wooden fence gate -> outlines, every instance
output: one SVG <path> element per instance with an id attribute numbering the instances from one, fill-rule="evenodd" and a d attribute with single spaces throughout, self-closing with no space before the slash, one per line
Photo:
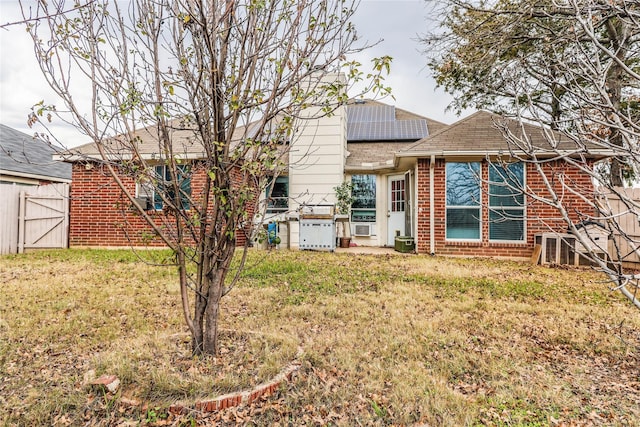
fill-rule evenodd
<path id="1" fill-rule="evenodd" d="M 68 243 L 69 207 L 69 186 L 64 183 L 38 187 L 38 191 L 31 192 L 23 191 L 20 194 L 19 233 L 18 240 L 18 252 L 23 253 L 26 249 L 47 248 L 66 248 Z"/>
<path id="2" fill-rule="evenodd" d="M 6 185 L 0 187 L 5 202 L 0 212 L 3 222 L 0 232 L 2 242 L 0 253 L 21 253 L 28 249 L 43 248 L 66 248 L 68 244 L 69 212 L 69 184 L 62 183 L 38 186 Z"/>

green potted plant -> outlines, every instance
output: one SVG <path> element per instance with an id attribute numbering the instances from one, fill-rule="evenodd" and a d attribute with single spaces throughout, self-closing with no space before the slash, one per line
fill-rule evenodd
<path id="1" fill-rule="evenodd" d="M 351 239 L 349 223 L 349 215 L 352 203 L 353 203 L 354 199 L 352 192 L 353 186 L 351 181 L 344 181 L 338 186 L 334 187 L 337 201 L 336 206 L 336 212 L 342 232 L 339 238 L 339 246 L 342 248 L 348 248 L 350 245 Z"/>

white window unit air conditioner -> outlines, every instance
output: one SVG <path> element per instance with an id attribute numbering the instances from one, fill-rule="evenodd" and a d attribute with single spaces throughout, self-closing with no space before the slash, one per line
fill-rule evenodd
<path id="1" fill-rule="evenodd" d="M 371 236 L 372 234 L 372 230 L 373 224 L 353 224 L 353 228 L 352 233 L 355 236 Z"/>
<path id="2" fill-rule="evenodd" d="M 146 196 L 140 196 L 135 198 L 136 201 L 143 209 L 148 210 L 152 210 L 153 208 L 153 204 L 150 197 Z"/>

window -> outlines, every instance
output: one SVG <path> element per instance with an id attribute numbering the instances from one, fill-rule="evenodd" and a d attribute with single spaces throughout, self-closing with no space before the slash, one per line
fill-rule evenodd
<path id="1" fill-rule="evenodd" d="M 448 162 L 446 166 L 446 239 L 480 240 L 480 162 Z"/>
<path id="2" fill-rule="evenodd" d="M 352 204 L 351 215 L 351 222 L 376 222 L 376 175 L 353 175 L 351 179 L 353 187 L 352 192 L 354 200 Z"/>
<path id="3" fill-rule="evenodd" d="M 506 241 L 524 241 L 524 195 L 522 191 L 524 180 L 524 163 L 512 163 L 504 166 L 491 164 L 489 170 L 489 240 Z"/>
<path id="4" fill-rule="evenodd" d="M 272 178 L 266 188 L 267 206 L 267 213 L 279 213 L 288 211 L 289 205 L 289 181 L 288 176 L 277 176 L 274 183 Z"/>
<path id="5" fill-rule="evenodd" d="M 391 212 L 405 212 L 405 178 L 391 180 Z"/>
<path id="6" fill-rule="evenodd" d="M 159 165 L 154 167 L 155 178 L 153 182 L 148 179 L 137 183 L 137 197 L 148 199 L 147 209 L 163 210 L 164 205 L 161 194 L 164 193 L 166 198 L 173 200 L 177 206 L 177 201 L 174 191 L 174 187 L 171 180 L 170 168 L 165 165 Z M 190 169 L 187 165 L 179 165 L 177 170 L 180 189 L 179 191 L 182 208 L 187 211 L 190 207 L 191 184 Z"/>

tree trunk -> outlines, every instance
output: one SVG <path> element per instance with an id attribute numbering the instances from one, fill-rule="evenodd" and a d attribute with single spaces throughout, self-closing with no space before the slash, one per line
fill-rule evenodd
<path id="1" fill-rule="evenodd" d="M 623 168 L 621 162 L 617 158 L 613 158 L 611 162 L 610 169 L 610 185 L 613 187 L 624 187 L 623 178 Z"/>
<path id="2" fill-rule="evenodd" d="M 220 245 L 223 249 L 217 251 L 212 249 L 204 252 L 211 255 L 203 257 L 203 274 L 198 277 L 199 282 L 197 286 L 195 312 L 193 321 L 194 329 L 192 336 L 192 351 L 194 355 L 216 355 L 218 348 L 218 330 L 220 307 L 220 300 L 224 294 L 225 282 L 235 250 L 235 241 L 227 236 L 224 243 Z"/>
<path id="3" fill-rule="evenodd" d="M 622 92 L 624 71 L 619 62 L 612 61 L 606 76 L 606 82 L 605 82 L 611 110 L 608 114 L 610 115 L 610 120 L 613 125 L 610 127 L 609 142 L 613 148 L 618 147 L 623 147 L 624 142 L 622 134 L 616 126 L 617 121 L 615 117 L 617 112 L 621 111 Z M 607 34 L 615 50 L 616 59 L 624 64 L 626 57 L 627 45 L 625 23 L 619 19 L 614 17 L 607 20 L 606 24 Z M 610 184 L 615 187 L 623 187 L 623 172 L 624 164 L 616 158 L 613 158 L 611 162 L 610 177 Z"/>
<path id="4" fill-rule="evenodd" d="M 209 300 L 206 308 L 203 335 L 203 354 L 216 355 L 218 348 L 218 325 L 220 305 L 220 301 L 222 296 L 222 292 L 224 288 L 224 276 L 221 271 L 216 271 L 209 287 Z"/>

